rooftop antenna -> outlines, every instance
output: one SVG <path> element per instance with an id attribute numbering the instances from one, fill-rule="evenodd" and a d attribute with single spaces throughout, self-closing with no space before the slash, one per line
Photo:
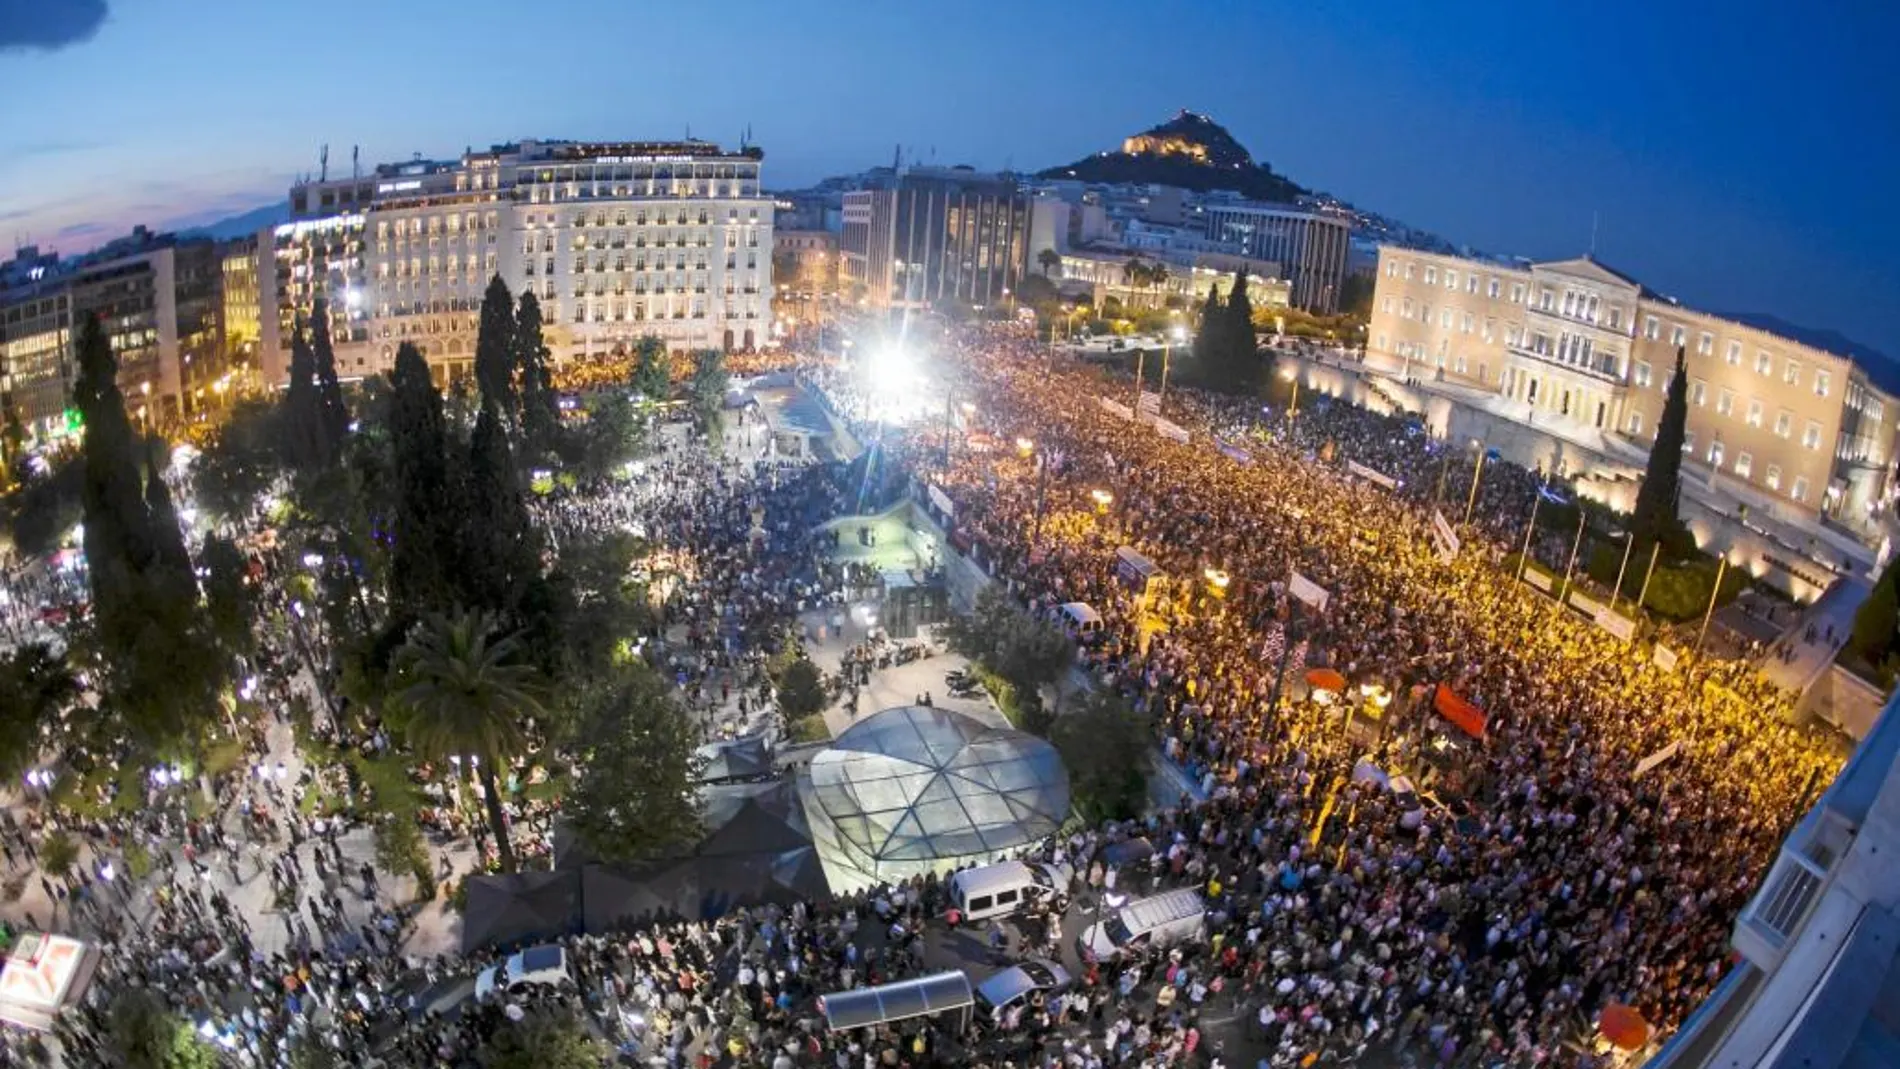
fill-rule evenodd
<path id="1" fill-rule="evenodd" d="M 1589 246 L 1589 256 L 1594 257 L 1597 248 L 1598 226 L 1598 212 L 1593 209 L 1591 234 Z"/>
<path id="2" fill-rule="evenodd" d="M 360 145 L 353 145 L 352 150 L 352 179 L 357 180 L 361 178 L 360 165 Z"/>
<path id="3" fill-rule="evenodd" d="M 893 169 L 893 173 L 901 171 L 902 148 L 901 143 L 894 146 Z"/>
<path id="4" fill-rule="evenodd" d="M 320 147 L 320 167 L 321 177 L 318 181 L 327 181 L 327 168 L 329 149 L 327 142 Z"/>

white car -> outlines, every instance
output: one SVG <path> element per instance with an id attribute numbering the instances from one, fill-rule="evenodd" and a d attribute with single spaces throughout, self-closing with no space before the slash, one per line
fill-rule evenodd
<path id="1" fill-rule="evenodd" d="M 557 945 L 545 945 L 527 949 L 510 956 L 500 965 L 489 967 L 477 975 L 474 992 L 478 1001 L 486 1000 L 497 990 L 512 992 L 529 987 L 573 986 L 574 982 L 566 961 L 565 949 Z"/>

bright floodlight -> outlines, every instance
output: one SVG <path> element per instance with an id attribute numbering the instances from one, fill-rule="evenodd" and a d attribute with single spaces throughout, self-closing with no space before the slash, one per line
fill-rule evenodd
<path id="1" fill-rule="evenodd" d="M 913 385 L 916 377 L 916 368 L 911 354 L 898 345 L 891 345 L 879 351 L 868 362 L 867 371 L 873 391 L 878 394 L 893 395 L 903 393 Z"/>

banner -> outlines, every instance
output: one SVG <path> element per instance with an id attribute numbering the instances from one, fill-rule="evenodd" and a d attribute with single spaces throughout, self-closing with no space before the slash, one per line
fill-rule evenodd
<path id="1" fill-rule="evenodd" d="M 1163 436 L 1183 444 L 1189 443 L 1190 435 L 1187 430 L 1157 415 L 1153 420 L 1154 427 Z"/>
<path id="2" fill-rule="evenodd" d="M 1098 399 L 1101 406 L 1104 410 L 1125 420 L 1134 420 L 1135 413 L 1127 406 L 1104 397 Z"/>
<path id="3" fill-rule="evenodd" d="M 955 513 L 953 501 L 936 485 L 932 483 L 928 488 L 928 495 L 931 502 L 945 517 L 953 517 Z"/>
<path id="4" fill-rule="evenodd" d="M 1659 643 L 1654 648 L 1652 658 L 1655 665 L 1665 671 L 1673 671 L 1679 663 L 1679 657 L 1674 651 Z"/>
<path id="5" fill-rule="evenodd" d="M 1249 466 L 1252 462 L 1252 457 L 1250 452 L 1238 446 L 1224 442 L 1220 442 L 1217 447 L 1220 453 L 1241 464 Z"/>
<path id="6" fill-rule="evenodd" d="M 1523 581 L 1548 594 L 1552 592 L 1552 577 L 1533 567 L 1526 567 L 1523 572 Z"/>
<path id="7" fill-rule="evenodd" d="M 1595 614 L 1595 622 L 1605 631 L 1626 642 L 1633 640 L 1635 632 L 1635 621 L 1606 607 Z"/>
<path id="8" fill-rule="evenodd" d="M 1330 593 L 1296 571 L 1291 573 L 1289 591 L 1292 596 L 1317 612 L 1324 612 L 1330 597 Z"/>
<path id="9" fill-rule="evenodd" d="M 1481 709 L 1457 695 L 1447 686 L 1439 683 L 1433 701 L 1434 708 L 1442 717 L 1456 726 L 1466 734 L 1475 739 L 1483 739 L 1487 724 L 1487 718 Z"/>
<path id="10" fill-rule="evenodd" d="M 1159 414 L 1161 398 L 1158 392 L 1142 391 L 1138 398 L 1138 411 L 1147 414 Z"/>
<path id="11" fill-rule="evenodd" d="M 1455 532 L 1440 510 L 1434 509 L 1431 521 L 1431 527 L 1433 542 L 1441 562 L 1449 565 L 1456 557 L 1461 548 L 1461 543 Z"/>
<path id="12" fill-rule="evenodd" d="M 1606 607 L 1580 591 L 1573 590 L 1568 593 L 1568 600 L 1571 605 L 1580 611 L 1587 617 L 1594 619 L 1600 615 Z"/>
<path id="13" fill-rule="evenodd" d="M 1645 758 L 1636 766 L 1633 777 L 1639 779 L 1647 773 L 1663 763 L 1678 755 L 1682 747 L 1681 740 L 1673 742 Z"/>
<path id="14" fill-rule="evenodd" d="M 1397 490 L 1398 484 L 1396 480 L 1375 470 L 1355 462 L 1350 461 L 1346 464 L 1348 472 L 1391 491 Z"/>

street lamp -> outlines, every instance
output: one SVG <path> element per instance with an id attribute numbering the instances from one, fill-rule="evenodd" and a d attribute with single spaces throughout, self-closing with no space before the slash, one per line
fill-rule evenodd
<path id="1" fill-rule="evenodd" d="M 1160 385 L 1158 392 L 1157 417 L 1160 413 L 1159 401 L 1165 396 L 1172 346 L 1187 342 L 1187 333 L 1185 327 L 1176 322 L 1164 335 L 1164 354 Z"/>
<path id="2" fill-rule="evenodd" d="M 1290 366 L 1283 372 L 1283 377 L 1290 382 L 1292 392 L 1288 415 L 1289 424 L 1296 418 L 1300 384 L 1297 369 Z"/>
<path id="3" fill-rule="evenodd" d="M 1486 454 L 1482 443 L 1473 438 L 1472 444 L 1477 447 L 1477 456 L 1474 467 L 1473 483 L 1468 498 L 1467 509 L 1463 521 L 1463 525 L 1469 525 L 1474 510 Z"/>
<path id="4" fill-rule="evenodd" d="M 1095 504 L 1098 515 L 1106 513 L 1109 506 L 1113 501 L 1113 496 L 1109 491 L 1097 488 L 1091 491 L 1090 495 Z"/>

